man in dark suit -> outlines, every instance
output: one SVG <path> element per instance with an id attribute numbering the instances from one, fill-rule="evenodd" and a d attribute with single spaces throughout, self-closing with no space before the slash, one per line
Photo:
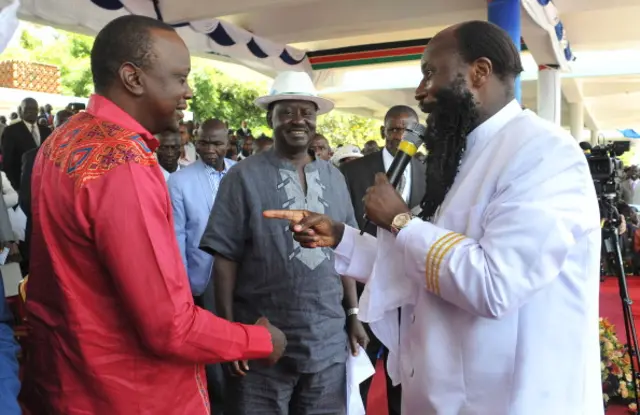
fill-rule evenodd
<path id="1" fill-rule="evenodd" d="M 246 120 L 241 122 L 241 128 L 236 131 L 236 135 L 239 137 L 245 137 L 252 136 L 252 134 L 251 129 L 247 127 L 249 126 L 248 125 Z"/>
<path id="2" fill-rule="evenodd" d="M 19 197 L 19 205 L 27 219 L 25 233 L 25 242 L 20 246 L 21 254 L 24 260 L 21 265 L 24 276 L 28 273 L 28 268 L 30 252 L 31 222 L 32 213 L 31 210 L 31 179 L 34 162 L 38 151 L 38 146 L 27 151 L 22 155 L 21 162 L 22 169 L 20 179 L 20 186 L 18 191 Z M 66 122 L 73 114 L 70 110 L 65 109 L 58 112 L 54 118 L 54 128 L 57 128 Z"/>
<path id="3" fill-rule="evenodd" d="M 406 127 L 411 124 L 418 122 L 418 115 L 411 107 L 401 105 L 390 108 L 385 117 L 384 125 L 381 129 L 381 134 L 385 141 L 385 146 L 382 150 L 345 164 L 340 168 L 347 183 L 359 228 L 375 236 L 377 229 L 374 225 L 370 224 L 365 227 L 363 198 L 368 188 L 373 186 L 375 175 L 380 172 L 386 172 L 393 160 Z M 411 209 L 419 204 L 424 196 L 426 183 L 425 177 L 426 167 L 415 157 L 405 171 L 399 190 Z M 390 379 L 387 375 L 387 394 L 389 415 L 401 415 L 401 386 L 393 387 Z M 388 351 L 374 335 L 366 324 L 367 331 L 371 340 L 367 348 L 367 353 L 374 364 L 381 351 L 386 365 Z M 361 384 L 361 393 L 365 403 L 371 383 L 371 377 Z M 365 286 L 358 284 L 358 295 L 360 296 Z"/>
<path id="4" fill-rule="evenodd" d="M 21 173 L 22 159 L 23 154 L 31 149 L 40 147 L 43 141 L 50 135 L 51 131 L 48 127 L 41 126 L 37 124 L 39 109 L 38 104 L 34 98 L 25 98 L 22 102 L 19 108 L 20 116 L 21 121 L 6 127 L 2 135 L 1 146 L 3 157 L 3 168 L 10 182 L 14 189 L 19 190 Z"/>

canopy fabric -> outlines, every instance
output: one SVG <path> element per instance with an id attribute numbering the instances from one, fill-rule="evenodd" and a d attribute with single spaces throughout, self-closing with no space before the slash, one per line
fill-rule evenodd
<path id="1" fill-rule="evenodd" d="M 212 55 L 219 58 L 232 60 L 265 74 L 274 75 L 279 72 L 289 70 L 303 71 L 311 73 L 311 68 L 305 52 L 286 45 L 282 45 L 260 37 L 234 25 L 218 19 L 202 20 L 172 24 L 185 41 L 192 54 L 203 56 Z M 144 15 L 163 20 L 162 8 L 154 0 L 23 0 L 18 11 L 19 18 L 93 36 L 110 20 L 125 14 L 135 14 Z M 14 3 L 10 0 L 0 0 L 0 8 Z M 189 7 L 190 0 L 182 0 L 184 7 Z"/>
<path id="2" fill-rule="evenodd" d="M 0 11 L 0 55 L 8 45 L 18 27 L 19 23 L 17 16 L 17 12 L 20 5 L 19 1 L 18 0 L 4 8 Z"/>
<path id="3" fill-rule="evenodd" d="M 526 12 L 523 16 L 523 36 L 528 47 L 532 54 L 536 57 L 536 61 L 541 65 L 555 65 L 564 71 L 568 71 L 572 68 L 568 65 L 575 59 L 562 22 L 560 19 L 559 13 L 553 2 L 546 0 L 521 0 L 522 9 Z M 546 32 L 546 36 L 540 36 L 540 30 Z"/>
<path id="4" fill-rule="evenodd" d="M 640 133 L 639 133 L 633 129 L 626 129 L 622 130 L 619 130 L 623 137 L 627 138 L 631 138 L 636 139 L 640 138 Z"/>

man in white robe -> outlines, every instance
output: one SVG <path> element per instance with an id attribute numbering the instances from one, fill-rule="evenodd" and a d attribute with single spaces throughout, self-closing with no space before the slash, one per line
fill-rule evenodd
<path id="1" fill-rule="evenodd" d="M 365 197 L 367 218 L 379 226 L 378 239 L 309 211 L 266 211 L 264 217 L 289 220 L 295 237 L 304 247 L 334 246 L 337 272 L 367 283 L 360 305 L 360 318 L 368 323 L 390 351 L 389 374 L 403 386 L 403 415 L 603 415 L 600 375 L 598 313 L 600 234 L 597 200 L 585 157 L 571 135 L 522 108 L 514 99 L 513 82 L 522 69 L 519 54 L 505 32 L 487 22 L 469 22 L 446 29 L 431 40 L 422 60 L 423 79 L 415 94 L 422 110 L 429 113 L 426 143 L 430 151 L 427 161 L 427 190 L 419 217 L 415 217 L 382 173 Z M 403 307 L 399 325 L 396 307 Z"/>

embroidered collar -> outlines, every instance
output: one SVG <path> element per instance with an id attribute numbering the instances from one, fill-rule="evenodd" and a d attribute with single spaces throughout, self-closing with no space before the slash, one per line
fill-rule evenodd
<path id="1" fill-rule="evenodd" d="M 93 93 L 89 100 L 86 112 L 94 116 L 140 134 L 151 151 L 155 151 L 159 145 L 159 141 L 131 116 L 107 98 Z"/>

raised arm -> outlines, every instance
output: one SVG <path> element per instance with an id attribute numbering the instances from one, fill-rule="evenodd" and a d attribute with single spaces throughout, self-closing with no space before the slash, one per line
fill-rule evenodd
<path id="1" fill-rule="evenodd" d="M 241 175 L 232 169 L 222 180 L 204 233 L 200 242 L 200 249 L 215 256 L 214 265 L 214 279 L 216 299 L 216 310 L 219 316 L 232 321 L 234 320 L 233 309 L 233 297 L 237 274 L 238 263 L 242 260 L 246 236 L 249 231 L 249 215 Z"/>
<path id="2" fill-rule="evenodd" d="M 180 256 L 173 226 L 171 209 L 166 187 L 158 173 L 151 167 L 128 163 L 113 170 L 103 177 L 88 184 L 84 189 L 86 195 L 82 209 L 94 227 L 94 237 L 103 262 L 108 269 L 121 298 L 123 308 L 129 315 L 136 327 L 141 340 L 151 352 L 159 356 L 197 363 L 211 363 L 244 359 L 268 358 L 272 351 L 271 337 L 264 327 L 250 326 L 228 322 L 194 305 L 185 269 Z"/>
<path id="3" fill-rule="evenodd" d="M 404 252 L 406 277 L 412 279 L 437 296 L 476 315 L 489 318 L 498 318 L 520 307 L 539 290 L 557 278 L 570 254 L 579 243 L 585 250 L 579 254 L 587 261 L 586 254 L 599 256 L 599 246 L 587 246 L 590 235 L 600 232 L 598 207 L 587 163 L 580 154 L 555 154 L 527 153 L 527 160 L 512 164 L 515 168 L 505 173 L 506 180 L 498 188 L 497 194 L 481 214 L 484 233 L 479 240 L 415 219 L 400 232 L 396 241 Z"/>
<path id="4" fill-rule="evenodd" d="M 330 247 L 334 249 L 335 256 L 335 269 L 338 274 L 352 278 L 365 283 L 371 274 L 376 254 L 376 238 L 368 234 L 360 235 L 360 231 L 343 223 L 335 222 L 328 216 L 304 210 L 268 210 L 263 213 L 264 218 L 273 219 L 279 219 L 289 221 L 294 237 L 305 248 Z"/>

